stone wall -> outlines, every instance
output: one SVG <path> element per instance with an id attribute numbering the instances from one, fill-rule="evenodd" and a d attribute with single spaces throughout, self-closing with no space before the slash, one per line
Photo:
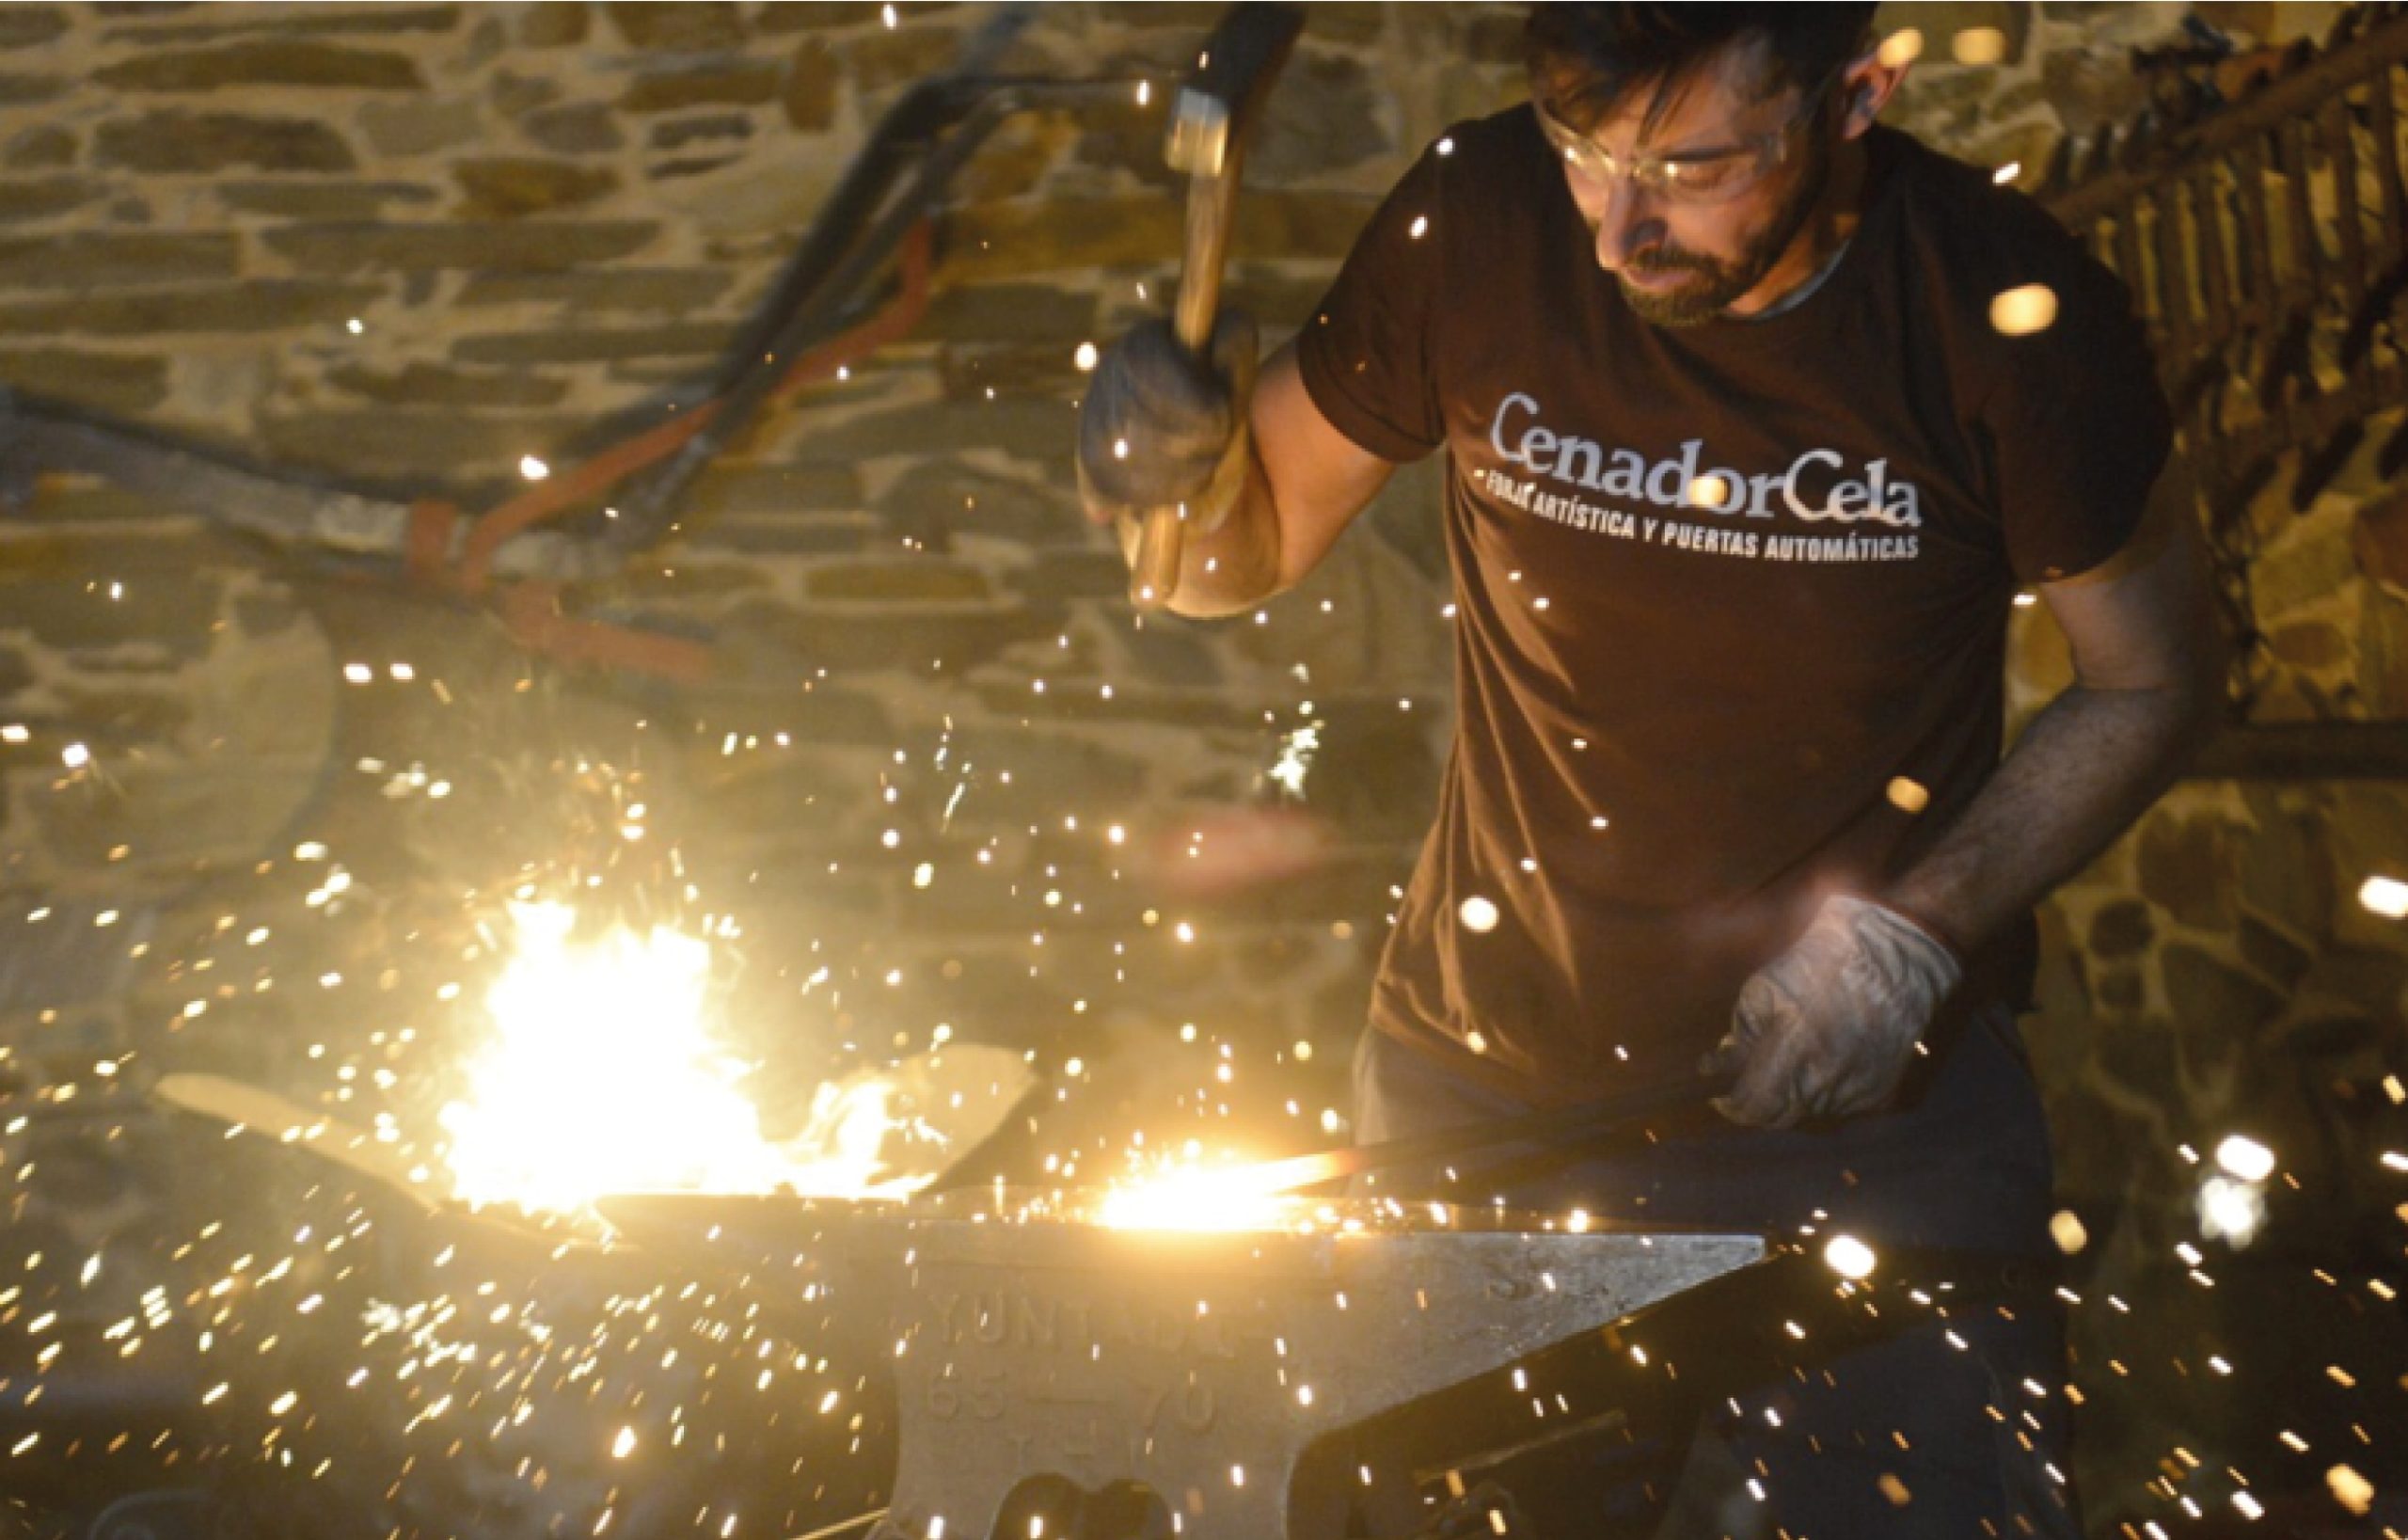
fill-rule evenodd
<path id="1" fill-rule="evenodd" d="M 946 211 L 933 310 L 911 339 L 769 421 L 697 486 L 685 533 L 586 602 L 715 640 L 723 667 L 669 708 L 690 739 L 650 751 L 652 778 L 700 772 L 707 794 L 655 818 L 693 818 L 683 858 L 752 890 L 746 921 L 768 950 L 789 925 L 859 927 L 834 948 L 959 950 L 990 928 L 999 952 L 1027 945 L 1008 902 L 951 894 L 950 867 L 915 901 L 911 874 L 983 846 L 1000 881 L 1183 860 L 1185 807 L 1244 808 L 1293 728 L 1323 723 L 1331 818 L 1265 827 L 1314 881 L 1269 892 L 1240 870 L 1181 901 L 1228 918 L 1206 972 L 1269 1037 L 1289 1042 L 1328 1008 L 1298 982 L 1354 978 L 1418 813 L 1446 678 L 1437 630 L 1379 618 L 1429 604 L 1408 561 L 1366 536 L 1311 595 L 1247 631 L 1131 625 L 1113 557 L 1075 516 L 1068 457 L 1077 346 L 1163 303 L 1176 270 L 1177 199 L 1159 151 L 1162 114 L 1121 106 L 1022 115 L 977 156 Z M 9 20 L 20 65 L 0 126 L 12 230 L 0 255 L 0 374 L 23 389 L 409 493 L 457 489 L 472 509 L 506 495 L 527 454 L 567 465 L 607 422 L 662 408 L 708 373 L 900 87 L 949 61 L 981 12 L 867 7 L 29 8 Z M 421 723 L 436 659 L 485 626 L 473 611 L 398 602 L 371 576 L 266 564 L 186 514 L 92 484 L 47 482 L 7 546 L 17 717 L 8 861 L 15 881 L 131 902 L 232 881 L 341 816 L 359 762 L 430 767 L 356 833 L 373 847 L 423 811 L 420 844 L 475 829 L 446 883 L 493 881 L 485 827 L 524 818 L 477 806 L 479 765 L 559 749 L 496 701 L 465 693 Z M 1513 23 L 1502 14 L 1336 8 L 1317 15 L 1255 157 L 1230 290 L 1278 331 L 1299 319 L 1408 147 L 1509 91 Z M 1213 11 L 1049 7 L 1003 66 L 1038 74 L 1166 79 Z M 1090 1030 L 1043 992 L 992 1011 L 1007 1034 Z M 909 838 L 868 845 L 892 755 L 906 745 L 915 795 L 895 804 Z M 1100 939 L 1163 902 L 1129 881 L 1128 913 L 1035 916 Z M 1257 930 L 1281 960 L 1252 984 L 1218 977 Z M 532 688 L 598 712 L 609 684 L 545 673 Z M 1126 826 L 1133 858 L 1057 825 Z M 375 682 L 346 686 L 341 665 L 366 659 Z M 923 1030 L 943 1009 L 891 1008 Z M 449 776 L 444 806 L 413 800 Z"/>
<path id="2" fill-rule="evenodd" d="M 1117 558 L 1076 516 L 1069 454 L 1078 348 L 1162 306 L 1176 277 L 1177 198 L 1159 153 L 1163 93 L 1215 7 L 1046 6 L 1006 68 L 1154 82 L 1148 103 L 1022 116 L 976 157 L 945 211 L 931 312 L 910 338 L 777 413 L 703 479 L 677 537 L 577 600 L 586 612 L 711 642 L 719 665 L 699 686 L 578 672 L 525 657 L 484 610 L 354 564 L 275 558 L 174 505 L 56 477 L 0 528 L 0 871 L 38 966 L 0 978 L 8 1068 L 27 1088 L 211 1068 L 430 1137 L 509 894 L 580 892 L 600 911 L 711 928 L 777 1122 L 822 1072 L 949 1032 L 1029 1049 L 1064 1092 L 1028 1152 L 1061 1168 L 1129 1136 L 1298 1149 L 1343 1125 L 1343 1069 L 1393 889 L 1408 868 L 1432 800 L 1449 693 L 1432 466 L 1402 476 L 1320 577 L 1262 614 L 1213 627 L 1130 619 Z M 566 467 L 622 423 L 692 398 L 888 103 L 953 56 L 984 9 L 840 4 L 100 6 L 0 10 L 0 381 L 304 467 L 489 507 L 521 483 L 523 456 Z M 2397 1047 L 2408 948 L 2353 897 L 2365 875 L 2408 872 L 2408 806 L 2383 786 L 2186 785 L 2048 908 L 2043 1010 L 2029 1032 L 2056 1103 L 2068 1202 L 2090 1231 L 2084 1278 L 2110 1292 L 2178 1288 L 2199 1175 L 2178 1148 L 2254 1130 L 2305 1181 L 2366 1167 L 2371 1076 Z M 1375 198 L 1428 138 L 1516 96 L 1515 12 L 1487 7 L 1316 6 L 1252 163 L 1229 288 L 1280 336 L 1306 315 Z M 2175 35 L 2182 6 L 1891 5 L 1925 44 L 1898 120 L 1970 159 L 2037 169 L 2055 139 L 2138 107 L 2125 50 Z M 2267 716 L 2399 714 L 2404 559 L 2363 464 L 2302 517 L 2270 504 L 2258 594 L 2281 673 Z M 2125 1497 L 2197 1406 L 2140 1410 L 2106 1375 L 2098 1480 Z M 2065 678 L 2061 642 L 2026 611 L 2010 703 L 2020 719 Z M 2198 7 L 2251 41 L 2308 32 L 2328 7 Z M 66 1194 L 20 1215 L 138 1251 L 143 1221 L 95 1237 Z M 2331 1239 L 2353 1214 L 2277 1205 L 2277 1219 Z M 1299 800 L 1271 776 L 1282 759 L 1309 763 Z"/>

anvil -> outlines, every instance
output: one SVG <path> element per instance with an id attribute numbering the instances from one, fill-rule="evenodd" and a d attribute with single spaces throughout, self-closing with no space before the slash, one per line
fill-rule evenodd
<path id="1" fill-rule="evenodd" d="M 1305 1458 L 1311 1446 L 1428 1395 L 1492 1373 L 1766 1258 L 1762 1236 L 1540 1226 L 1539 1219 L 1441 1205 L 1385 1206 L 1367 1222 L 1299 1203 L 1294 1228 L 1208 1232 L 1109 1228 L 1049 1210 L 1050 1199 L 989 1188 L 908 1207 L 663 1195 L 606 1199 L 603 1210 L 641 1244 L 719 1246 L 870 1265 L 894 1345 L 901 1443 L 893 1500 L 871 1540 L 1003 1540 L 1085 1534 L 1120 1540 L 1316 1540 L 1342 1532 L 1350 1470 Z"/>

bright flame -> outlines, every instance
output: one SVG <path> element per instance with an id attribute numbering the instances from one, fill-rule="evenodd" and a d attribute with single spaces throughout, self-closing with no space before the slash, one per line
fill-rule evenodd
<path id="1" fill-rule="evenodd" d="M 469 1067 L 470 1097 L 442 1109 L 456 1192 L 470 1203 L 511 1201 L 530 1209 L 575 1212 L 603 1194 L 663 1190 L 764 1194 L 784 1185 L 807 1194 L 891 1197 L 870 1183 L 887 1125 L 883 1087 L 822 1088 L 805 1134 L 784 1148 L 763 1137 L 757 1111 L 737 1086 L 743 1069 L 712 1039 L 704 1011 L 710 955 L 705 942 L 659 929 L 641 936 L 622 929 L 597 942 L 571 942 L 574 912 L 557 904 L 513 905 L 517 953 L 487 996 L 495 1034 Z"/>
<path id="2" fill-rule="evenodd" d="M 1104 1226 L 1132 1230 L 1228 1231 L 1286 1229 L 1297 1207 L 1292 1199 L 1264 1188 L 1264 1167 L 1239 1167 L 1216 1170 L 1183 1170 L 1107 1193 L 1095 1217 Z"/>

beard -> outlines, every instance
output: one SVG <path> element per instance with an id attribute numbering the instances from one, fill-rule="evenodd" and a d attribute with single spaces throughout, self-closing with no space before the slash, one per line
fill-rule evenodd
<path id="1" fill-rule="evenodd" d="M 1640 290 L 1616 275 L 1622 296 L 1632 311 L 1649 324 L 1671 327 L 1691 326 L 1719 317 L 1728 306 L 1760 284 L 1804 228 L 1828 185 L 1832 161 L 1831 146 L 1821 134 L 1812 134 L 1798 178 L 1762 227 L 1746 241 L 1737 256 L 1725 261 L 1688 251 L 1666 241 L 1633 255 L 1626 265 L 1634 271 L 1651 275 L 1689 274 L 1691 280 L 1665 290 Z"/>

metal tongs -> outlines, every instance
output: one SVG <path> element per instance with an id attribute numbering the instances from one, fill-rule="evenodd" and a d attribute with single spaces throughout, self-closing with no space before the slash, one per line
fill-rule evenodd
<path id="1" fill-rule="evenodd" d="M 1549 1143 L 1565 1159 L 1576 1158 L 1593 1144 L 1627 1132 L 1629 1123 L 1653 1115 L 1703 1105 L 1730 1090 L 1735 1077 L 1724 1073 L 1660 1082 L 1580 1103 L 1365 1145 L 1351 1146 L 1267 1163 L 1245 1171 L 1247 1190 L 1267 1194 L 1286 1193 L 1370 1173 L 1487 1152 L 1501 1153 L 1529 1143 Z"/>

